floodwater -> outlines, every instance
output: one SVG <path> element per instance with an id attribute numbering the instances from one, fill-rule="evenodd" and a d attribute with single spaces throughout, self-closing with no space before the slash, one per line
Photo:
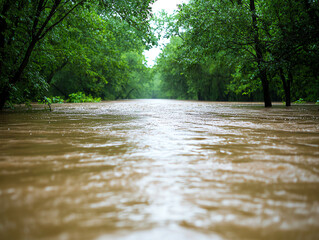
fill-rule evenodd
<path id="1" fill-rule="evenodd" d="M 263 108 L 263 104 L 241 103 L 223 103 L 167 100 L 135 100 L 84 104 L 65 104 L 53 106 L 53 112 L 43 111 L 43 106 L 35 105 L 31 111 L 19 108 L 15 111 L 6 110 L 0 114 L 0 239 L 7 240 L 19 239 L 136 240 L 164 240 L 275 239 L 319 239 L 319 105 L 301 105 L 288 108 L 278 105 L 270 109 Z"/>

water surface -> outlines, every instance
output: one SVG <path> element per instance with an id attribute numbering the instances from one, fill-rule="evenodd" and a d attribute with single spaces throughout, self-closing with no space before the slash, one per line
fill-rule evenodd
<path id="1" fill-rule="evenodd" d="M 240 103 L 221 103 L 165 100 L 136 100 L 83 104 L 65 104 L 53 106 L 53 112 L 44 111 L 42 106 L 34 106 L 32 112 L 19 108 L 15 111 L 3 111 L 0 115 L 0 239 L 78 239 L 115 240 L 119 239 L 142 240 L 163 239 L 167 240 L 208 239 L 319 239 L 319 111 L 316 105 L 301 105 L 288 108 L 279 105 L 269 109 L 262 108 L 262 104 Z"/>

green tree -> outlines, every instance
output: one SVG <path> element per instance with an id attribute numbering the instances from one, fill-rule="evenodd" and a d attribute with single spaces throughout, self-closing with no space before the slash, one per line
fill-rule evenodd
<path id="1" fill-rule="evenodd" d="M 263 28 L 267 35 L 268 50 L 271 57 L 268 64 L 272 72 L 280 78 L 284 92 L 286 105 L 291 106 L 291 91 L 295 100 L 306 95 L 309 101 L 316 101 L 319 94 L 319 82 L 317 70 L 319 66 L 319 8 L 318 1 L 284 1 L 274 0 L 267 3 L 266 16 L 271 24 L 267 26 L 265 24 Z"/>
<path id="2" fill-rule="evenodd" d="M 46 37 L 49 32 L 61 22 L 75 9 L 85 2 L 83 1 L 67 1 L 65 2 L 60 0 L 50 1 L 39 0 L 37 1 L 29 1 L 23 0 L 17 1 L 9 0 L 7 1 L 1 1 L 0 9 L 1 13 L 0 22 L 1 27 L 0 32 L 0 68 L 1 72 L 0 101 L 0 109 L 2 109 L 9 96 L 11 90 L 15 90 L 15 85 L 24 79 L 23 73 L 28 66 L 31 55 L 37 44 Z"/>
<path id="3" fill-rule="evenodd" d="M 236 1 L 230 1 L 211 0 L 207 1 L 193 0 L 183 5 L 178 15 L 178 27 L 174 30 L 176 35 L 180 35 L 184 40 L 184 45 L 192 59 L 204 59 L 208 56 L 215 57 L 222 51 L 232 57 L 232 61 L 237 65 L 234 81 L 238 81 L 238 87 L 245 93 L 255 91 L 260 86 L 262 87 L 265 106 L 270 108 L 272 91 L 278 78 L 282 81 L 287 107 L 291 101 L 290 91 L 293 83 L 300 86 L 299 82 L 304 82 L 305 77 L 308 83 L 302 88 L 312 96 L 318 94 L 318 74 L 313 70 L 318 68 L 318 15 L 318 1 L 285 1 L 281 0 L 263 1 L 248 0 Z M 293 92 L 297 94 L 299 88 L 295 87 Z M 242 75 L 241 71 L 247 71 Z"/>
<path id="4" fill-rule="evenodd" d="M 107 19 L 113 17 L 125 22 L 139 30 L 138 32 L 144 44 L 152 44 L 154 40 L 151 35 L 148 21 L 150 16 L 150 4 L 154 2 L 153 0 L 136 1 L 130 0 L 125 1 L 121 0 L 115 1 L 111 0 L 93 1 L 80 0 L 78 1 L 68 0 L 64 1 L 60 0 L 38 0 L 34 1 L 22 0 L 17 1 L 11 0 L 1 0 L 0 7 L 0 69 L 1 73 L 0 86 L 0 108 L 1 110 L 11 94 L 14 98 L 19 86 L 25 88 L 29 85 L 35 85 L 34 76 L 40 76 L 37 78 L 39 89 L 47 88 L 47 84 L 41 75 L 42 70 L 42 66 L 47 57 L 35 60 L 34 52 L 36 48 L 41 49 L 41 45 L 47 40 L 51 40 L 53 30 L 58 28 L 65 19 L 75 12 L 76 9 L 81 9 L 94 7 L 98 6 L 99 15 Z M 55 39 L 59 42 L 63 39 Z M 63 65 L 57 66 L 57 70 Z M 96 75 L 96 70 L 93 75 Z"/>
<path id="5" fill-rule="evenodd" d="M 259 19 L 257 15 L 260 7 L 256 8 L 254 0 L 246 1 L 220 1 L 216 0 L 206 1 L 201 1 L 193 0 L 187 5 L 184 4 L 179 14 L 179 20 L 180 24 L 185 30 L 184 37 L 186 45 L 190 46 L 189 50 L 192 54 L 200 56 L 217 56 L 219 51 L 223 51 L 233 56 L 236 62 L 240 62 L 240 58 L 250 58 L 255 64 L 253 65 L 255 73 L 254 77 L 260 79 L 263 88 L 265 107 L 271 106 L 269 86 L 269 81 L 267 77 L 267 69 L 264 63 L 266 62 L 266 55 L 264 43 L 261 38 L 262 34 L 260 30 Z"/>
<path id="6" fill-rule="evenodd" d="M 165 47 L 157 60 L 156 66 L 156 70 L 159 72 L 161 80 L 161 89 L 164 94 L 164 97 L 168 98 L 179 99 L 190 99 L 194 98 L 194 93 L 189 91 L 188 90 L 187 78 L 184 72 L 184 67 L 182 61 L 181 62 L 183 52 L 180 47 L 182 42 L 180 38 L 176 37 L 172 37 L 170 43 Z"/>
<path id="7" fill-rule="evenodd" d="M 227 57 L 221 52 L 214 56 L 204 55 L 199 54 L 202 50 L 200 46 L 194 45 L 189 45 L 187 40 L 185 40 L 189 35 L 182 29 L 180 33 L 176 15 L 170 16 L 166 14 L 162 13 L 158 21 L 162 26 L 165 21 L 168 34 L 172 36 L 169 44 L 164 49 L 157 62 L 156 69 L 161 80 L 162 92 L 166 93 L 166 97 L 173 98 L 207 100 L 227 100 L 226 85 L 230 80 L 233 67 L 229 60 L 227 63 Z"/>

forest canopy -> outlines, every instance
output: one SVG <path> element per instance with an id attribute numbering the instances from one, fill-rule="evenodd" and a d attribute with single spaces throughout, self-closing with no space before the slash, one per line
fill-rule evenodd
<path id="1" fill-rule="evenodd" d="M 80 0 L 1 0 L 0 11 L 0 69 L 1 75 L 0 84 L 0 109 L 7 102 L 19 103 L 36 100 L 48 94 L 67 95 L 75 91 L 82 91 L 96 97 L 120 98 L 127 95 L 133 89 L 137 92 L 144 84 L 142 75 L 147 73 L 142 52 L 156 43 L 156 39 L 152 33 L 149 21 L 151 17 L 151 5 L 154 0 L 142 0 L 138 1 L 128 0 L 102 0 L 98 1 Z M 137 77 L 140 82 L 134 83 Z"/>
<path id="2" fill-rule="evenodd" d="M 190 0 L 188 4 L 181 5 L 179 11 L 173 16 L 162 15 L 162 22 L 166 22 L 170 36 L 174 36 L 165 48 L 157 61 L 157 71 L 161 78 L 168 97 L 185 99 L 212 100 L 247 100 L 264 101 L 266 107 L 270 107 L 273 100 L 285 102 L 287 106 L 300 98 L 313 102 L 319 99 L 319 80 L 318 76 L 319 62 L 319 1 L 297 0 L 273 0 L 269 1 L 257 0 Z"/>
<path id="3" fill-rule="evenodd" d="M 162 98 L 222 101 L 264 101 L 266 107 L 270 107 L 273 101 L 284 101 L 287 107 L 299 99 L 315 103 L 319 98 L 319 1 L 300 0 L 296 1 L 288 0 L 191 0 L 186 4 L 179 5 L 179 9 L 172 16 L 163 12 L 154 17 L 151 10 L 155 0 L 17 0 L 0 0 L 0 110 L 6 105 L 51 99 L 66 99 L 79 101 L 99 99 L 110 100 L 133 98 Z M 159 36 L 156 31 L 161 30 L 170 41 L 163 49 L 152 68 L 147 66 L 143 52 L 157 44 Z"/>

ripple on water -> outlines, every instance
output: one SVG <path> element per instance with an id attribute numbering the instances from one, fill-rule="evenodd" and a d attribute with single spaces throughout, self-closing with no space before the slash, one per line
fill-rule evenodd
<path id="1" fill-rule="evenodd" d="M 288 109 L 276 105 L 273 109 L 263 109 L 262 104 L 226 103 L 162 100 L 104 102 L 97 104 L 70 104 L 54 105 L 52 113 L 42 111 L 40 106 L 35 106 L 33 111 L 27 113 L 22 109 L 15 112 L 0 113 L 0 239 L 7 239 L 174 239 L 317 239 L 319 224 L 319 113 L 316 106 L 294 106 Z"/>

